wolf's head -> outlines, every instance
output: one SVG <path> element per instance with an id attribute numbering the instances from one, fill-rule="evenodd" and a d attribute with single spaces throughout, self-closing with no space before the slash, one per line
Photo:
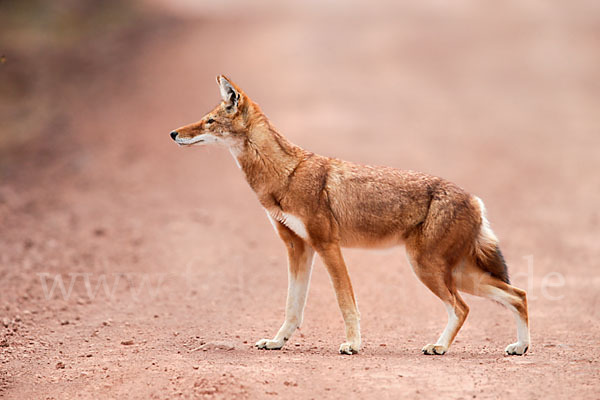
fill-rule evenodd
<path id="1" fill-rule="evenodd" d="M 179 128 L 170 133 L 171 138 L 178 144 L 187 146 L 220 143 L 232 148 L 243 145 L 248 129 L 248 123 L 247 112 L 250 105 L 250 101 L 244 93 L 233 83 L 223 75 L 219 75 L 216 80 L 220 90 L 222 102 L 206 115 L 199 121 Z"/>

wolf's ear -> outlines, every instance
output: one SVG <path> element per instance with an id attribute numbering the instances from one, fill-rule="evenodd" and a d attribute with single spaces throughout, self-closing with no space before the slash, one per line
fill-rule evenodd
<path id="1" fill-rule="evenodd" d="M 225 105 L 228 110 L 233 110 L 238 106 L 241 96 L 240 94 L 231 83 L 224 75 L 219 75 L 216 79 L 220 89 L 221 96 Z"/>

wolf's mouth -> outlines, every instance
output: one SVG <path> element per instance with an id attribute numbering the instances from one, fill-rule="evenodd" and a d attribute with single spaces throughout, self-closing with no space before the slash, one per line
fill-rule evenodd
<path id="1" fill-rule="evenodd" d="M 177 144 L 181 146 L 192 146 L 192 145 L 205 142 L 205 139 L 201 138 L 193 139 L 195 138 L 189 139 L 181 139 L 177 138 L 176 141 Z"/>

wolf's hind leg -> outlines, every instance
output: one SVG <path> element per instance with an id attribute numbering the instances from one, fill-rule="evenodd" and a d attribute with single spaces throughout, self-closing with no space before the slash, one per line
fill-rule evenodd
<path id="1" fill-rule="evenodd" d="M 491 299 L 496 301 L 512 311 L 517 325 L 517 342 L 508 345 L 505 350 L 506 354 L 511 355 L 522 355 L 528 350 L 530 343 L 530 339 L 528 319 L 528 310 L 526 292 L 507 283 L 479 269 L 472 262 L 465 262 L 462 266 L 454 271 L 454 279 L 457 284 L 458 289 L 467 293 Z"/>
<path id="2" fill-rule="evenodd" d="M 464 322 L 469 312 L 469 308 L 460 296 L 456 289 L 449 271 L 450 266 L 442 258 L 414 258 L 409 255 L 409 259 L 415 273 L 420 280 L 438 297 L 444 302 L 448 315 L 448 321 L 446 326 L 436 343 L 427 345 L 423 347 L 422 352 L 428 355 L 442 355 L 446 353 Z"/>

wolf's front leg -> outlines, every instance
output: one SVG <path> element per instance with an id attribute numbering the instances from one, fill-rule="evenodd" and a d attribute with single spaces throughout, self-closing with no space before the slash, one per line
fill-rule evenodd
<path id="1" fill-rule="evenodd" d="M 314 250 L 307 244 L 298 237 L 291 233 L 290 237 L 284 238 L 280 231 L 280 234 L 285 241 L 288 251 L 288 292 L 286 306 L 285 321 L 273 339 L 261 339 L 256 343 L 256 347 L 260 349 L 278 350 L 282 348 L 289 339 L 293 333 L 302 323 L 305 304 L 310 281 L 314 256 Z"/>
<path id="2" fill-rule="evenodd" d="M 359 322 L 360 317 L 348 272 L 340 248 L 338 244 L 327 244 L 316 250 L 323 260 L 328 271 L 335 290 L 338 303 L 340 309 L 345 323 L 347 341 L 341 344 L 339 350 L 340 354 L 353 354 L 358 353 L 361 343 L 360 327 Z"/>

